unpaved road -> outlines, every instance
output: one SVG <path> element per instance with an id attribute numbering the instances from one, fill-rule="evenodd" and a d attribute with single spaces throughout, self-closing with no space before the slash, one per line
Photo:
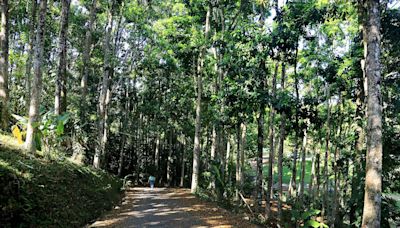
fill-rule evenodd
<path id="1" fill-rule="evenodd" d="M 152 190 L 148 188 L 133 188 L 126 191 L 122 204 L 88 227 L 169 227 L 173 228 L 182 227 L 240 227 L 244 228 L 259 227 L 244 220 L 240 215 L 235 215 L 224 209 L 219 208 L 215 204 L 201 201 L 192 195 L 187 189 L 156 188 Z"/>

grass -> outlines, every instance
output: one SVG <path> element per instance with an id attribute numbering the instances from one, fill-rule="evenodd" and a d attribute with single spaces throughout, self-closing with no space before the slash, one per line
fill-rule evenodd
<path id="1" fill-rule="evenodd" d="M 39 155 L 29 156 L 25 154 L 18 143 L 14 138 L 0 134 L 0 223 L 2 227 L 81 227 L 98 217 L 106 210 L 110 209 L 120 198 L 120 190 L 121 184 L 118 179 L 101 171 L 95 170 L 91 168 L 74 164 L 67 159 L 48 160 Z"/>
<path id="2" fill-rule="evenodd" d="M 287 166 L 283 166 L 283 175 L 282 180 L 284 184 L 289 184 L 292 174 L 292 168 Z M 306 161 L 305 184 L 306 182 L 306 184 L 310 183 L 311 175 L 311 171 L 312 165 L 311 161 Z M 296 182 L 299 183 L 300 183 L 301 175 L 301 165 L 302 164 L 298 163 L 296 169 L 297 170 L 296 177 Z M 274 182 L 276 183 L 278 180 L 278 170 L 277 166 L 275 166 L 273 167 L 274 173 Z M 268 165 L 264 165 L 263 168 L 263 172 L 264 176 L 268 176 L 268 170 L 269 166 Z"/>

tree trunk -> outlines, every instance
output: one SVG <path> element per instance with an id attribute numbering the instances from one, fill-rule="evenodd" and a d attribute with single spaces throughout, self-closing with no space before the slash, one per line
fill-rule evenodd
<path id="1" fill-rule="evenodd" d="M 334 153 L 333 169 L 334 173 L 334 186 L 332 213 L 332 226 L 334 227 L 338 227 L 338 225 L 340 218 L 338 218 L 339 202 L 339 179 L 338 161 L 339 155 L 339 145 L 341 141 L 342 129 L 343 116 L 342 109 L 342 95 L 340 91 L 339 93 L 339 98 L 337 106 L 339 107 L 339 119 L 338 128 L 336 136 L 336 143 Z"/>
<path id="2" fill-rule="evenodd" d="M 172 182 L 172 167 L 173 160 L 172 156 L 174 144 L 173 143 L 173 131 L 171 128 L 169 138 L 169 147 L 167 161 L 167 186 L 170 187 Z"/>
<path id="3" fill-rule="evenodd" d="M 123 113 L 123 118 L 122 122 L 121 131 L 123 132 L 121 141 L 121 147 L 119 161 L 118 176 L 122 177 L 121 176 L 123 171 L 124 164 L 124 160 L 125 152 L 124 154 L 125 149 L 126 139 L 127 136 L 125 132 L 125 129 L 129 127 L 128 125 L 130 105 L 129 88 L 130 82 L 129 78 L 126 79 L 125 88 L 125 100 L 123 104 L 124 104 L 122 109 L 124 114 Z"/>
<path id="4" fill-rule="evenodd" d="M 300 187 L 299 196 L 301 203 L 303 200 L 304 191 L 305 185 L 305 179 L 306 165 L 306 161 L 307 143 L 307 129 L 306 127 L 303 131 L 303 135 L 302 150 L 301 171 L 302 169 L 300 181 Z"/>
<path id="5" fill-rule="evenodd" d="M 92 42 L 92 32 L 95 20 L 96 14 L 96 0 L 92 0 L 90 11 L 90 14 L 88 24 L 86 30 L 86 36 L 84 45 L 83 60 L 82 58 L 83 64 L 83 73 L 81 81 L 82 100 L 81 104 L 80 113 L 83 123 L 85 123 L 86 119 L 85 117 L 86 115 L 87 94 L 88 88 L 88 82 L 89 72 L 91 64 L 90 58 Z"/>
<path id="6" fill-rule="evenodd" d="M 309 194 L 311 199 L 315 198 L 314 197 L 314 192 L 315 194 L 314 187 L 315 183 L 316 185 L 316 160 L 315 162 L 316 155 L 316 151 L 315 144 L 313 144 L 312 153 L 312 158 L 311 165 L 312 163 L 311 171 L 311 175 L 309 185 Z"/>
<path id="7" fill-rule="evenodd" d="M 155 172 L 158 173 L 159 171 L 159 167 L 160 151 L 160 133 L 157 133 L 156 139 L 155 152 Z"/>
<path id="8" fill-rule="evenodd" d="M 246 140 L 246 135 L 247 127 L 246 123 L 242 123 L 241 126 L 241 143 L 240 160 L 240 174 L 239 172 L 240 180 L 240 188 L 241 192 L 243 190 L 244 178 L 244 172 L 245 158 Z"/>
<path id="9" fill-rule="evenodd" d="M 210 161 L 211 165 L 210 168 L 210 172 L 213 173 L 213 167 L 215 164 L 216 155 L 217 139 L 217 133 L 215 124 L 213 124 L 212 129 L 211 144 L 210 157 Z M 216 186 L 215 183 L 215 176 L 213 175 L 210 182 L 209 187 L 212 191 L 214 191 Z"/>
<path id="10" fill-rule="evenodd" d="M 297 195 L 296 191 L 297 171 L 297 161 L 299 145 L 299 140 L 300 142 L 299 135 L 299 130 L 300 132 L 299 125 L 299 110 L 300 100 L 298 84 L 297 67 L 298 42 L 297 43 L 295 57 L 294 71 L 295 83 L 296 104 L 295 113 L 295 147 L 293 157 L 292 174 L 289 186 L 289 193 L 288 191 L 289 196 L 295 196 Z"/>
<path id="11" fill-rule="evenodd" d="M 200 153 L 201 123 L 201 107 L 202 85 L 202 78 L 204 61 L 205 47 L 202 47 L 199 56 L 197 66 L 196 78 L 197 90 L 196 108 L 195 131 L 194 145 L 193 158 L 193 167 L 192 176 L 191 189 L 191 193 L 196 193 L 198 186 L 198 180 L 200 164 Z M 207 10 L 206 16 L 205 35 L 207 41 L 208 39 L 208 35 L 210 27 L 210 6 Z"/>
<path id="12" fill-rule="evenodd" d="M 259 110 L 259 114 L 257 122 L 258 123 L 257 128 L 257 135 L 258 133 L 257 140 L 257 171 L 256 186 L 255 199 L 256 211 L 258 211 L 260 205 L 261 205 L 263 193 L 263 174 L 262 170 L 263 166 L 263 159 L 264 137 L 264 123 L 265 107 L 265 103 L 262 99 L 260 102 Z M 266 78 L 264 74 L 260 73 L 260 92 L 264 92 L 266 85 Z M 260 63 L 260 69 L 262 69 L 262 73 L 266 72 L 264 59 Z"/>
<path id="13" fill-rule="evenodd" d="M 66 86 L 67 82 L 67 43 L 68 27 L 69 13 L 71 0 L 62 0 L 61 19 L 61 25 L 59 37 L 59 61 L 58 72 L 56 81 L 55 102 L 55 115 L 59 115 L 63 114 L 66 110 L 67 103 L 66 94 L 67 90 Z"/>
<path id="14" fill-rule="evenodd" d="M 1 119 L 0 123 L 3 130 L 8 130 L 8 126 L 9 110 L 8 105 L 9 101 L 8 80 L 9 74 L 8 76 L 9 58 L 9 7 L 8 0 L 0 0 L 0 15 L 1 19 L 0 24 L 0 85 Z"/>
<path id="15" fill-rule="evenodd" d="M 322 211 L 321 213 L 322 217 L 326 217 L 328 208 L 328 203 L 329 183 L 329 175 L 328 177 L 329 171 L 329 164 L 330 150 L 329 146 L 330 138 L 330 101 L 329 103 L 330 95 L 330 86 L 331 85 L 327 84 L 326 89 L 326 101 L 327 115 L 326 126 L 325 147 L 325 151 L 324 168 L 323 172 L 324 178 L 324 185 L 323 190 L 324 188 L 323 201 Z"/>
<path id="16" fill-rule="evenodd" d="M 186 160 L 185 156 L 186 146 L 186 136 L 183 136 L 182 154 L 182 159 L 181 170 L 180 187 L 184 187 L 184 183 L 185 169 L 185 164 Z"/>
<path id="17" fill-rule="evenodd" d="M 280 136 L 278 154 L 278 193 L 279 197 L 278 204 L 278 217 L 279 221 L 282 221 L 282 211 L 283 191 L 282 181 L 283 173 L 283 157 L 284 147 L 285 135 L 286 117 L 286 113 L 282 111 L 281 117 L 280 132 Z M 285 75 L 285 64 L 286 63 L 282 62 L 282 68 L 281 83 L 281 87 L 282 91 L 284 89 Z"/>
<path id="18" fill-rule="evenodd" d="M 320 193 L 321 179 L 321 167 L 320 169 L 321 156 L 320 149 L 318 149 L 316 157 L 316 196 L 319 197 L 320 197 Z M 321 146 L 322 148 L 322 144 L 321 142 Z"/>
<path id="19" fill-rule="evenodd" d="M 239 193 L 241 190 L 241 174 L 242 170 L 241 163 L 241 148 L 242 150 L 241 141 L 241 124 L 238 120 L 237 126 L 236 137 L 237 144 L 236 159 L 236 176 L 235 174 L 236 179 L 235 188 L 236 186 L 235 193 L 235 201 L 240 202 L 239 199 Z"/>
<path id="20" fill-rule="evenodd" d="M 36 15 L 37 2 L 36 0 L 32 0 L 31 3 L 31 14 L 29 22 L 29 39 L 27 51 L 28 53 L 25 72 L 26 78 L 25 84 L 26 90 L 25 98 L 26 106 L 26 113 L 29 114 L 29 106 L 30 100 L 31 84 L 32 62 L 34 54 L 35 35 Z"/>
<path id="21" fill-rule="evenodd" d="M 367 9 L 368 21 L 366 29 L 367 37 L 366 73 L 368 84 L 368 96 L 367 111 L 368 115 L 367 148 L 366 167 L 365 190 L 362 227 L 380 227 L 381 219 L 381 203 L 382 181 L 382 109 L 381 102 L 382 100 L 380 84 L 381 80 L 380 51 L 380 42 L 381 38 L 380 31 L 380 17 L 379 0 L 367 0 Z"/>
<path id="22" fill-rule="evenodd" d="M 266 211 L 265 211 L 267 220 L 270 216 L 271 211 L 270 209 L 271 195 L 273 195 L 273 170 L 275 151 L 274 139 L 275 133 L 274 129 L 275 130 L 274 126 L 275 122 L 275 109 L 272 104 L 270 107 L 269 129 L 269 155 L 268 174 L 268 178 L 266 196 Z M 275 66 L 275 69 L 272 81 L 272 91 L 271 98 L 275 100 L 276 88 L 276 78 L 278 73 L 279 63 L 277 62 Z"/>
<path id="23" fill-rule="evenodd" d="M 96 169 L 101 167 L 101 161 L 104 157 L 105 152 L 105 148 L 107 140 L 107 133 L 106 135 L 107 127 L 106 128 L 107 109 L 106 104 L 109 97 L 110 72 L 112 71 L 112 65 L 111 60 L 112 62 L 111 53 L 112 52 L 111 45 L 111 37 L 113 22 L 113 11 L 114 5 L 112 2 L 112 9 L 109 9 L 108 16 L 108 21 L 104 41 L 104 64 L 102 84 L 99 99 L 99 125 L 98 129 L 99 139 L 99 144 L 96 149 L 93 161 L 93 165 Z"/>
<path id="24" fill-rule="evenodd" d="M 38 122 L 39 124 L 39 108 L 41 100 L 42 82 L 42 68 L 44 52 L 45 22 L 46 15 L 47 9 L 47 0 L 41 0 L 40 5 L 40 11 L 38 24 L 36 34 L 36 40 L 34 62 L 34 76 L 32 84 L 31 96 L 29 112 L 29 117 L 26 136 L 25 147 L 30 153 L 34 153 L 36 151 L 35 138 L 37 127 Z"/>

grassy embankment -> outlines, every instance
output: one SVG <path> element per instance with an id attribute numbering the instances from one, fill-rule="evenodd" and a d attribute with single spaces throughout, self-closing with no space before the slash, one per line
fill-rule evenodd
<path id="1" fill-rule="evenodd" d="M 106 210 L 110 209 L 120 198 L 120 194 L 121 182 L 116 178 L 102 171 L 95 170 L 91 168 L 75 164 L 64 158 L 52 159 L 47 159 L 40 155 L 30 156 L 25 154 L 18 143 L 14 138 L 0 134 L 0 223 L 2 227 L 81 227 L 99 216 Z"/>

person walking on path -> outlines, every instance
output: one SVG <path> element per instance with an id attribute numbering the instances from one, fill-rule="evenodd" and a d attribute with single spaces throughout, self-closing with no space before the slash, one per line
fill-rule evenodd
<path id="1" fill-rule="evenodd" d="M 150 175 L 149 177 L 149 181 L 151 189 L 155 188 L 154 187 L 155 180 L 156 178 L 154 176 Z"/>

